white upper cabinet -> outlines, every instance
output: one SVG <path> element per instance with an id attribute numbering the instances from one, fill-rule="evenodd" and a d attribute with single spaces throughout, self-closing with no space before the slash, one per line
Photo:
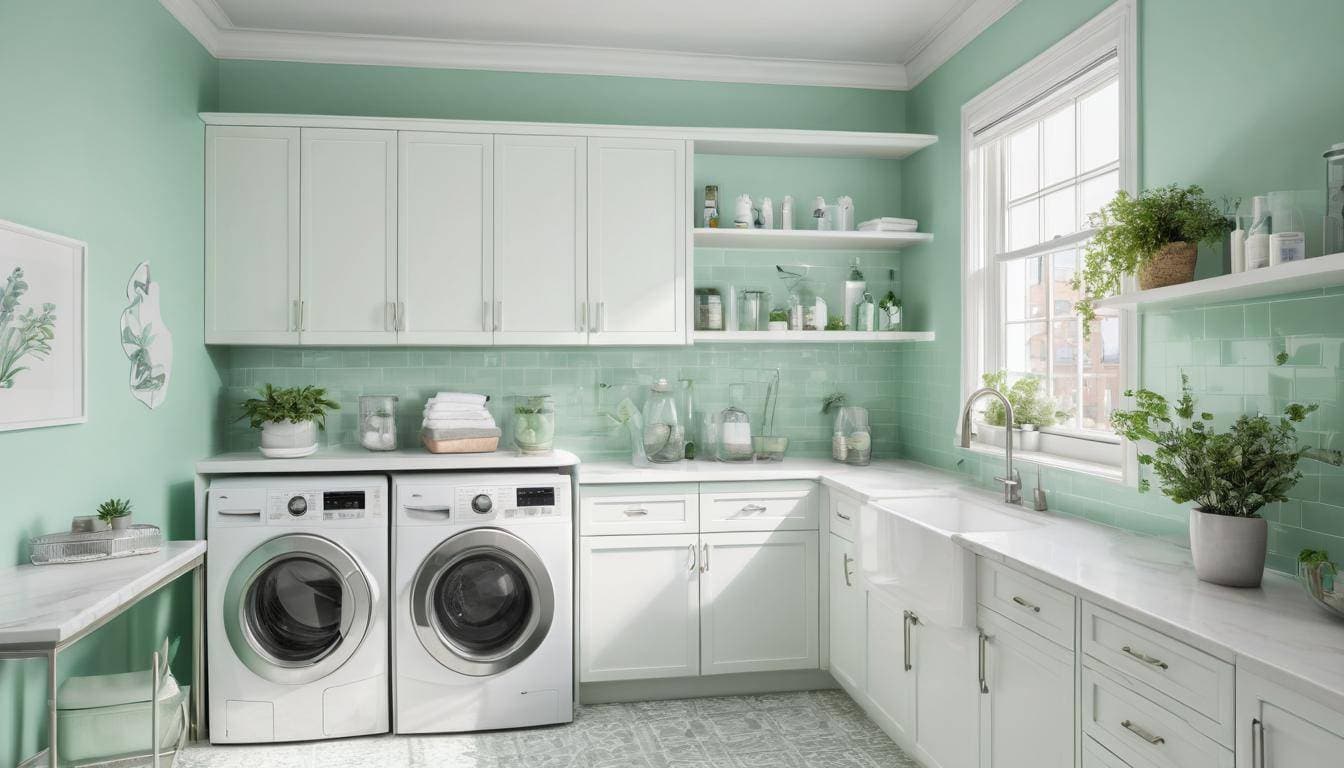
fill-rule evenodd
<path id="1" fill-rule="evenodd" d="M 390 344 L 396 342 L 397 300 L 397 134 L 393 130 L 302 129 L 302 252 L 301 341 L 306 344 Z"/>
<path id="2" fill-rule="evenodd" d="M 1245 768 L 1304 768 L 1339 765 L 1344 751 L 1344 714 L 1277 684 L 1238 668 L 1236 679 L 1236 764 Z"/>
<path id="3" fill-rule="evenodd" d="M 298 344 L 298 303 L 300 296 L 299 205 L 300 169 L 300 130 L 295 128 L 209 126 L 206 131 L 206 249 L 205 342 L 225 344 Z"/>
<path id="4" fill-rule="evenodd" d="M 413 344 L 489 345 L 492 341 L 493 263 L 493 139 L 491 135 L 430 132 L 401 132 L 399 138 L 398 255 L 397 283 L 399 302 L 396 313 L 399 342 Z"/>
<path id="5" fill-rule="evenodd" d="M 701 535 L 701 674 L 712 674 L 819 668 L 818 532 L 814 531 L 778 531 L 770 533 L 706 533 Z"/>
<path id="6" fill-rule="evenodd" d="M 588 139 L 588 282 L 590 343 L 606 345 L 686 343 L 687 292 L 686 287 L 687 210 L 686 145 L 684 141 L 652 139 Z"/>
<path id="7" fill-rule="evenodd" d="M 501 344 L 587 344 L 587 140 L 580 137 L 500 135 L 495 138 L 494 164 L 495 342 Z"/>

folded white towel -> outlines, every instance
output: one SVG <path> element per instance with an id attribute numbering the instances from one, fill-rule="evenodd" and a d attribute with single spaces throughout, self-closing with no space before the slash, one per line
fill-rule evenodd
<path id="1" fill-rule="evenodd" d="M 423 415 L 423 421 L 443 420 L 493 422 L 493 418 L 491 414 L 484 411 L 472 413 L 440 413 L 428 412 Z"/>
<path id="2" fill-rule="evenodd" d="M 454 392 L 439 392 L 434 397 L 429 400 L 429 403 L 452 403 L 484 406 L 488 399 L 487 396 L 481 394 Z"/>
<path id="3" fill-rule="evenodd" d="M 918 224 L 917 220 L 888 217 L 883 217 L 862 222 L 858 226 L 859 231 L 882 231 L 907 232 L 917 230 Z"/>
<path id="4" fill-rule="evenodd" d="M 448 404 L 435 404 L 426 406 L 423 411 L 424 414 L 476 414 L 489 413 L 484 407 L 479 406 Z"/>
<path id="5" fill-rule="evenodd" d="M 448 419 L 426 419 L 422 424 L 423 429 L 439 430 L 476 429 L 496 426 L 492 419 L 480 420 Z"/>

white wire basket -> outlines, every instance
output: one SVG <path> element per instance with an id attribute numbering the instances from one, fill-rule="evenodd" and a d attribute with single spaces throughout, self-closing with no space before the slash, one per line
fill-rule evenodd
<path id="1" fill-rule="evenodd" d="M 162 532 L 156 525 L 136 524 L 122 530 L 107 530 L 91 532 L 67 532 L 48 534 L 30 539 L 30 560 L 35 565 L 75 563 L 148 554 L 159 551 L 162 544 Z"/>

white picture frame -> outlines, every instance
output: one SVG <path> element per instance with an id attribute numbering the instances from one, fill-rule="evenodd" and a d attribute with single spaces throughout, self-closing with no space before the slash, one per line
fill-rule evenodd
<path id="1" fill-rule="evenodd" d="M 85 423 L 88 411 L 87 356 L 87 243 L 0 219 L 0 296 L 13 285 L 16 268 L 26 287 L 15 296 L 11 291 L 9 313 L 0 305 L 0 432 Z M 50 333 L 49 350 L 43 352 L 19 341 L 24 316 L 31 311 L 42 315 L 50 303 L 52 321 L 40 324 Z"/>

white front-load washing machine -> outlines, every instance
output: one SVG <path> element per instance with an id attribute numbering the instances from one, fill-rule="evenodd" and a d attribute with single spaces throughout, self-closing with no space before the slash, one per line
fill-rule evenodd
<path id="1" fill-rule="evenodd" d="M 250 743 L 306 740 L 380 733 L 389 731 L 388 625 L 389 561 L 388 481 L 385 476 L 318 475 L 223 478 L 212 481 L 207 494 L 207 643 L 210 740 L 216 743 Z"/>
<path id="2" fill-rule="evenodd" d="M 573 549 L 570 477 L 553 474 L 394 474 L 393 564 L 395 599 L 393 610 L 393 726 L 396 733 L 439 733 L 513 728 L 573 721 Z"/>

